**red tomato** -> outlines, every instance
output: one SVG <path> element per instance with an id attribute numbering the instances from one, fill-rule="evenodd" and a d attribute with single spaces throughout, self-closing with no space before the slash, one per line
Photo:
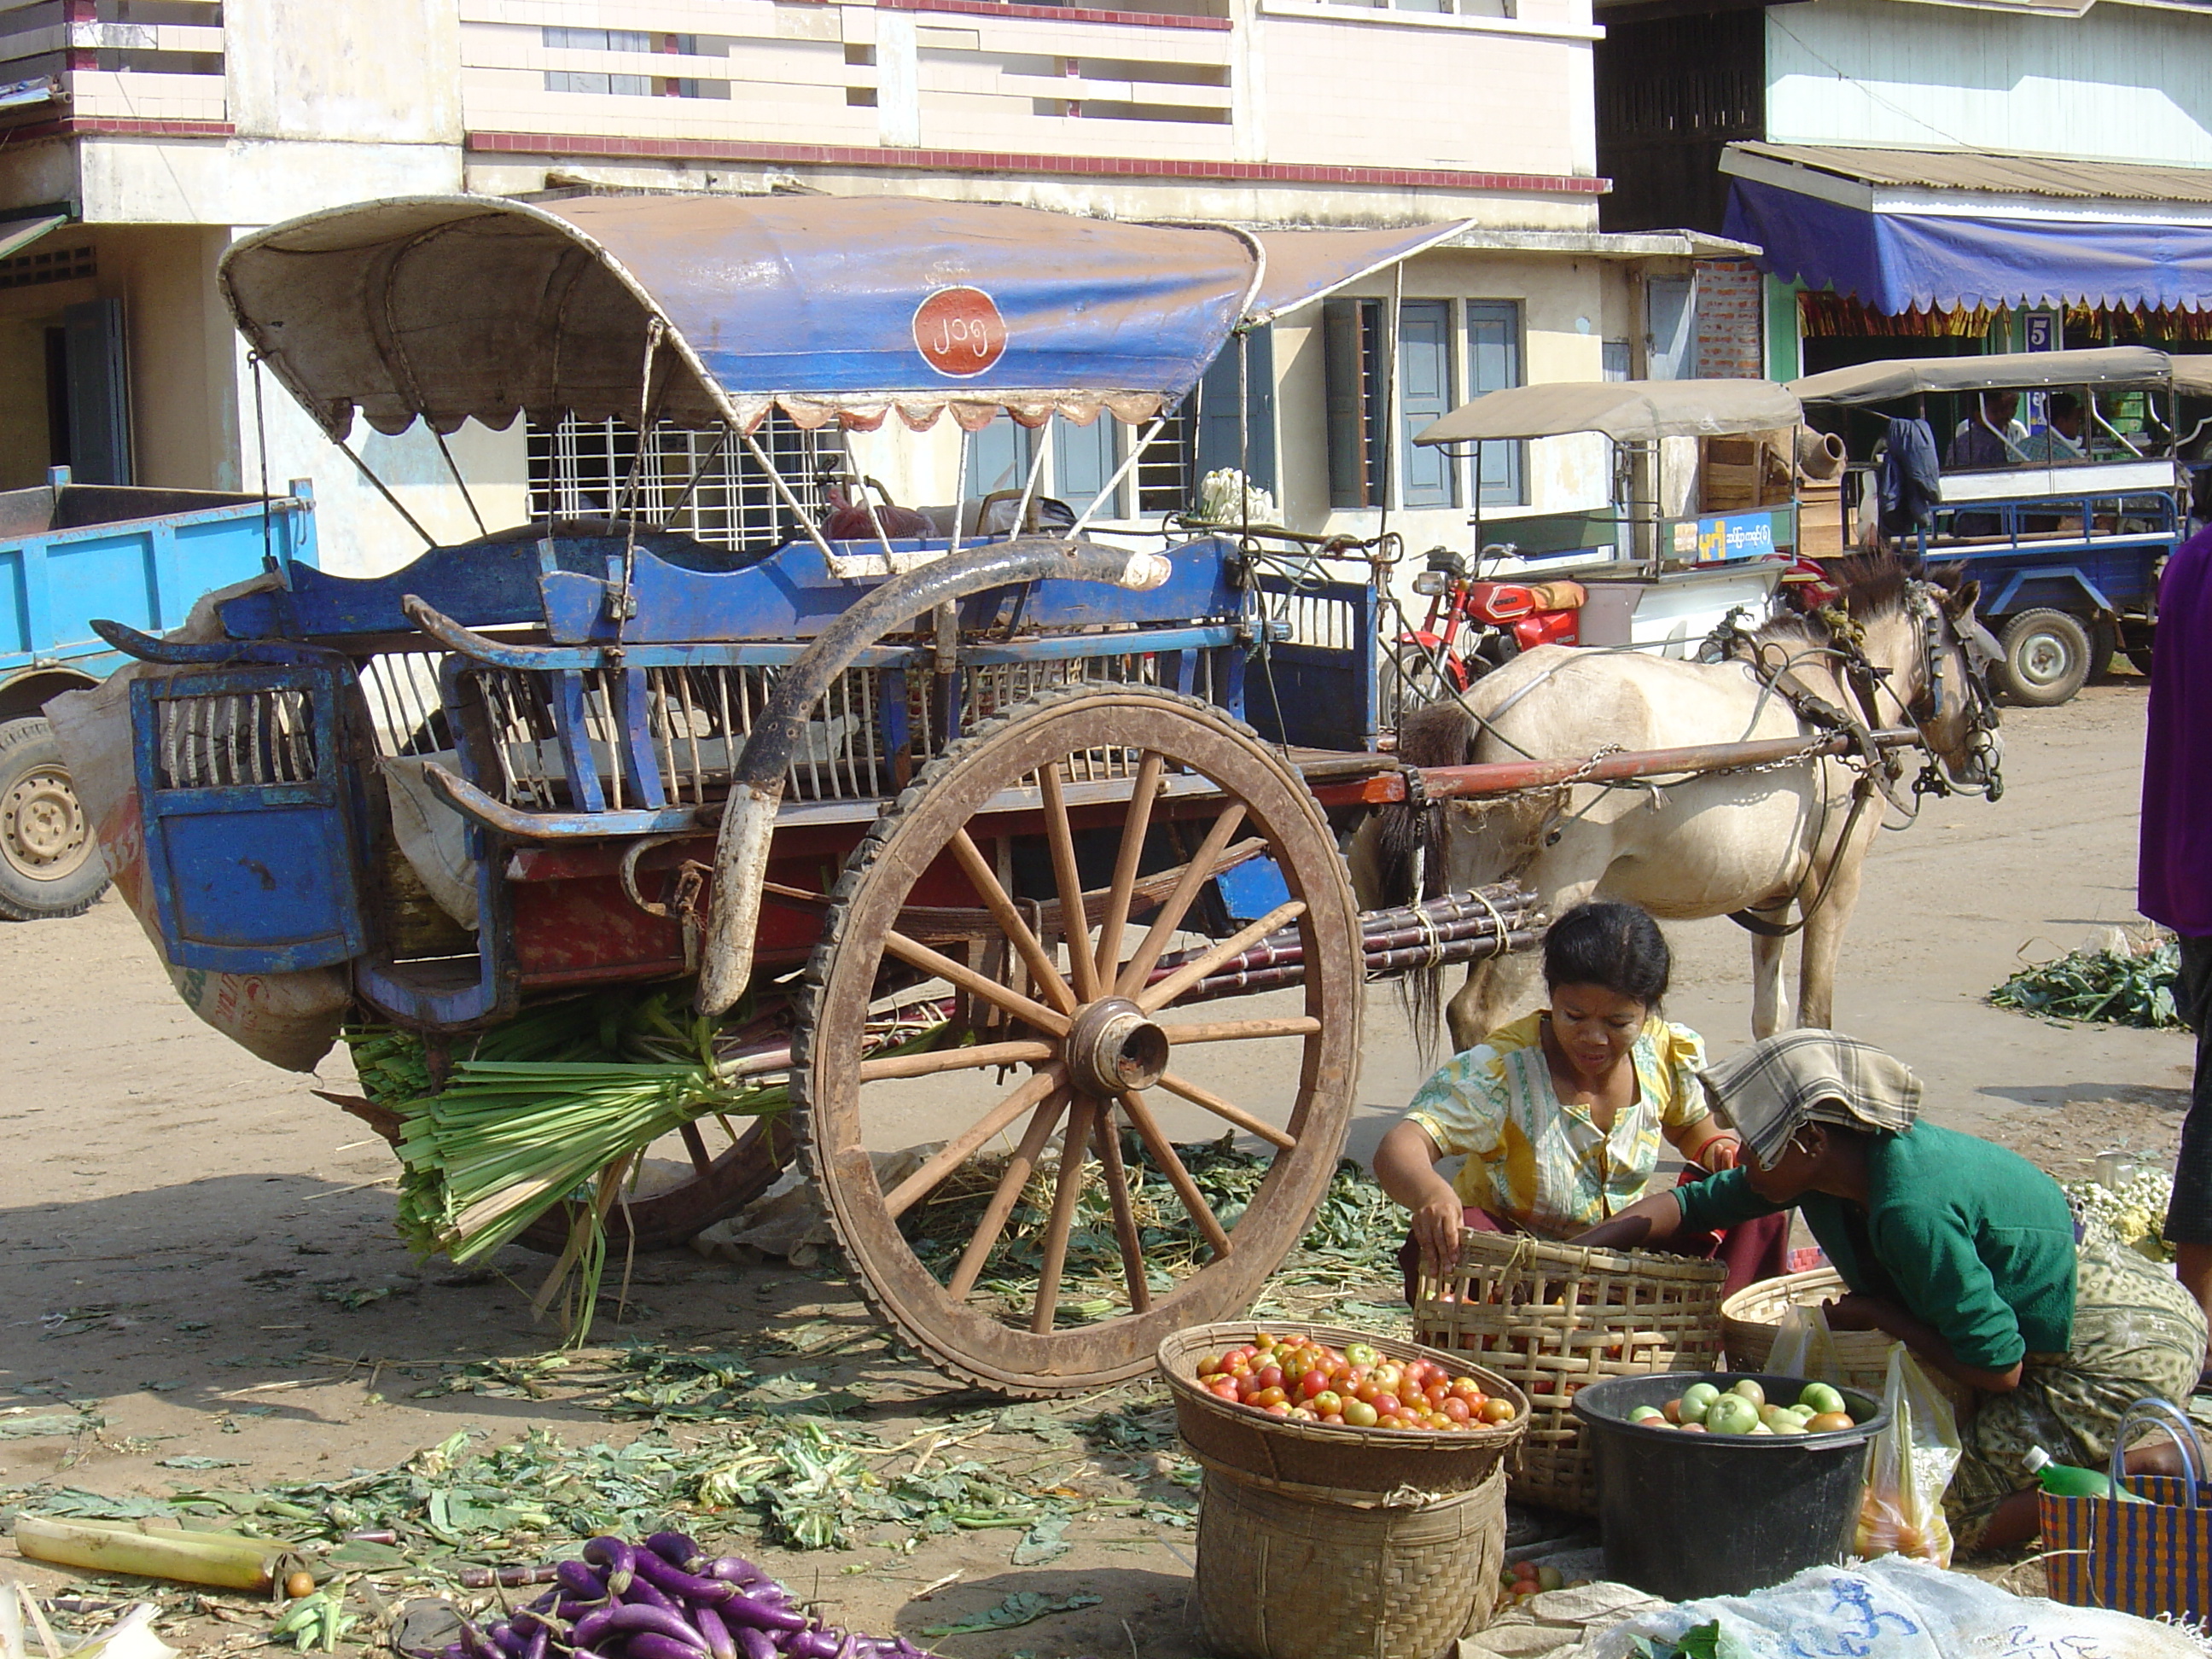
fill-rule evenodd
<path id="1" fill-rule="evenodd" d="M 1328 1424 L 1342 1425 L 1346 1421 L 1340 1411 L 1322 1414 L 1319 1420 Z"/>
<path id="2" fill-rule="evenodd" d="M 1451 1379 L 1449 1389 L 1453 1395 L 1464 1401 L 1470 1401 L 1482 1397 L 1482 1390 L 1480 1384 L 1471 1376 L 1463 1376 Z"/>
<path id="3" fill-rule="evenodd" d="M 1208 1390 L 1218 1398 L 1235 1403 L 1239 1401 L 1238 1390 L 1233 1380 L 1224 1378 L 1216 1378 L 1208 1384 Z"/>
<path id="4" fill-rule="evenodd" d="M 1276 1345 L 1276 1340 L 1272 1334 L 1263 1332 L 1256 1336 L 1253 1346 L 1256 1350 L 1267 1351 L 1273 1349 Z"/>
<path id="5" fill-rule="evenodd" d="M 1358 1382 L 1352 1391 L 1354 1397 L 1362 1402 L 1370 1406 L 1375 1406 L 1386 1391 L 1371 1377 Z"/>
<path id="6" fill-rule="evenodd" d="M 1378 1419 L 1378 1414 L 1371 1404 L 1355 1399 L 1346 1402 L 1342 1409 L 1342 1414 L 1345 1423 L 1350 1425 L 1364 1427 L 1375 1425 Z"/>
<path id="7" fill-rule="evenodd" d="M 1440 1381 L 1430 1382 L 1423 1390 L 1423 1396 L 1432 1407 L 1440 1406 L 1444 1400 L 1450 1397 L 1447 1385 Z"/>
<path id="8" fill-rule="evenodd" d="M 1440 1407 L 1441 1413 L 1449 1420 L 1455 1423 L 1465 1423 L 1472 1418 L 1474 1413 L 1465 1399 L 1448 1395 Z"/>
<path id="9" fill-rule="evenodd" d="M 1278 1365 L 1269 1364 L 1255 1371 L 1255 1379 L 1262 1389 L 1282 1388 L 1286 1379 L 1282 1369 Z"/>
<path id="10" fill-rule="evenodd" d="M 1385 1392 L 1378 1394 L 1372 1402 L 1380 1414 L 1387 1415 L 1401 1413 L 1405 1408 L 1403 1404 L 1395 1395 Z"/>
<path id="11" fill-rule="evenodd" d="M 1279 1386 L 1270 1386 L 1255 1391 L 1247 1402 L 1266 1409 L 1279 1405 L 1287 1405 L 1287 1397 L 1283 1389 Z"/>
<path id="12" fill-rule="evenodd" d="M 1515 1407 L 1508 1401 L 1502 1399 L 1489 1399 L 1483 1404 L 1480 1414 L 1483 1422 L 1494 1425 L 1512 1421 L 1516 1414 Z"/>
<path id="13" fill-rule="evenodd" d="M 1386 1392 L 1397 1393 L 1403 1376 L 1402 1368 L 1394 1364 L 1386 1364 L 1376 1366 L 1370 1374 Z"/>
<path id="14" fill-rule="evenodd" d="M 1298 1379 L 1297 1392 L 1302 1398 L 1310 1401 L 1328 1390 L 1329 1379 L 1326 1374 L 1317 1370 L 1308 1370 Z"/>
<path id="15" fill-rule="evenodd" d="M 1264 1407 L 1265 1412 L 1271 1416 L 1287 1419 L 1291 1414 L 1291 1408 L 1286 1403 L 1277 1401 Z"/>
<path id="16" fill-rule="evenodd" d="M 1343 1397 L 1335 1391 L 1324 1389 L 1322 1392 L 1311 1396 L 1310 1402 L 1313 1409 L 1326 1418 L 1341 1413 L 1344 1405 Z"/>
<path id="17" fill-rule="evenodd" d="M 1218 1353 L 1202 1358 L 1197 1367 L 1196 1374 L 1200 1379 L 1207 1378 L 1219 1372 L 1223 1367 L 1223 1358 Z"/>

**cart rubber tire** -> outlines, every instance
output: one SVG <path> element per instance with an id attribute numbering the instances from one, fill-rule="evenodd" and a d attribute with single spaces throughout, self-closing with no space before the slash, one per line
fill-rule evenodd
<path id="1" fill-rule="evenodd" d="M 43 717 L 27 717 L 0 724 L 0 919 L 30 921 L 69 917 L 85 913 L 109 884 L 85 810 L 71 787 L 69 772 L 50 725 Z"/>
<path id="2" fill-rule="evenodd" d="M 2113 664 L 2121 653 L 2121 631 L 2118 623 L 2110 618 L 2099 618 L 2091 623 L 2088 630 L 2091 645 L 2091 671 L 2088 683 L 2100 685 L 2112 683 L 2115 678 Z"/>
<path id="3" fill-rule="evenodd" d="M 1247 1310 L 1303 1235 L 1334 1177 L 1353 1103 L 1364 988 L 1359 916 L 1327 818 L 1304 781 L 1248 727 L 1212 704 L 1143 685 L 1091 684 L 1048 693 L 983 723 L 922 769 L 849 858 L 807 976 L 791 1081 L 805 1115 L 801 1150 L 861 1296 L 903 1340 L 951 1376 L 1032 1398 L 1079 1394 L 1148 1372 L 1167 1334 Z M 1159 951 L 1203 915 L 1207 874 L 1256 837 L 1282 876 L 1307 969 L 1299 1012 L 1217 1022 L 1187 1018 L 1193 986 L 1163 990 Z M 964 970 L 995 990 L 965 992 L 986 1006 L 1028 1006 L 1049 1026 L 1011 1009 L 1010 1042 L 935 1049 L 920 1058 L 951 1084 L 967 1125 L 942 1152 L 885 1191 L 874 1158 L 918 1124 L 904 1056 L 854 1065 L 902 958 L 981 949 Z M 1208 1109 L 1206 1140 L 1241 1116 L 1273 1139 L 1267 1172 L 1238 1212 L 1217 1218 L 1155 1115 L 1174 1096 Z M 945 911 L 947 873 L 1018 915 L 1025 900 L 991 872 L 1018 870 L 1017 846 L 1047 858 L 1056 898 L 1016 936 L 944 917 L 1003 915 L 1004 910 Z M 901 1228 L 902 1214 L 921 1223 L 947 1178 L 994 1198 L 922 1255 Z M 1170 1254 L 1140 1233 L 1140 1200 L 1226 1244 Z M 1173 888 L 1132 902 L 1156 833 L 1186 860 L 1148 878 Z M 1023 1194 L 1039 1183 L 1053 1194 L 1044 1210 L 1022 1209 L 1035 1240 L 1011 1239 L 1006 1224 Z M 1072 1244 L 1091 1265 L 1082 1309 L 1060 1283 Z M 1079 905 L 1079 960 L 1054 930 Z M 1073 1126 L 1075 1159 L 1048 1151 L 1053 1133 Z M 1092 877 L 1079 867 L 1075 843 L 1094 831 Z M 1262 1042 L 1297 1043 L 1270 1073 Z M 1091 783 L 1103 765 L 1108 779 L 1139 780 L 1118 793 Z M 1124 1126 L 1154 1170 L 1130 1164 Z M 989 1151 L 1003 1137 L 1020 1142 L 1002 1164 Z M 1024 942 L 1053 979 L 1025 971 Z M 1079 1235 L 1074 1226 L 1087 1188 L 1093 1212 Z"/>
<path id="4" fill-rule="evenodd" d="M 2140 643 L 2131 642 L 2125 645 L 2124 653 L 2130 663 L 2140 674 L 2147 678 L 2153 673 L 2154 639 L 2154 628 L 2144 629 Z"/>
<path id="5" fill-rule="evenodd" d="M 2002 687 L 2013 702 L 2030 707 L 2056 707 L 2074 698 L 2088 678 L 2093 664 L 2090 634 L 2079 619 L 2065 612 L 2048 608 L 2035 608 L 2007 618 L 2001 636 L 2005 658 L 1999 667 Z"/>

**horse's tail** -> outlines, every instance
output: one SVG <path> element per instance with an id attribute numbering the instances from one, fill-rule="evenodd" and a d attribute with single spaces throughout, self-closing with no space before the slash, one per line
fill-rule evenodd
<path id="1" fill-rule="evenodd" d="M 1410 791 L 1408 799 L 1381 808 L 1376 862 L 1380 906 L 1411 905 L 1444 891 L 1447 856 L 1447 829 L 1443 803 L 1428 803 Z M 1420 707 L 1404 716 L 1398 732 L 1398 755 L 1413 767 L 1455 766 L 1469 763 L 1476 732 L 1474 719 L 1456 700 L 1446 700 Z M 1442 997 L 1441 968 L 1432 965 L 1407 972 L 1397 981 L 1397 990 L 1424 1062 L 1431 1055 L 1441 1024 Z"/>

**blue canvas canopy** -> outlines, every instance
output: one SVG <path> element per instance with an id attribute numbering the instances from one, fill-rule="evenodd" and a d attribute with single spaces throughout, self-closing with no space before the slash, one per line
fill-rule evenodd
<path id="1" fill-rule="evenodd" d="M 334 438 L 346 435 L 356 410 L 380 432 L 398 433 L 419 418 L 447 433 L 469 418 L 504 428 L 517 413 L 752 428 L 775 405 L 802 424 L 874 428 L 893 413 L 919 430 L 947 412 L 972 430 L 1006 411 L 1024 422 L 1148 418 L 1186 396 L 1231 335 L 1456 234 L 1461 222 L 1382 232 L 1265 232 L 1096 221 L 1012 207 L 902 198 L 592 197 L 544 204 L 471 197 L 398 198 L 320 212 L 245 236 L 223 258 L 221 283 L 240 327 L 275 373 Z"/>

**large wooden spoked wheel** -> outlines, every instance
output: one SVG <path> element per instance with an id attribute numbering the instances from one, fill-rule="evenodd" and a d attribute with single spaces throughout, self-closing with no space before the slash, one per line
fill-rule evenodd
<path id="1" fill-rule="evenodd" d="M 1078 1392 L 1142 1372 L 1168 1332 L 1243 1311 L 1300 1237 L 1334 1174 L 1349 1119 L 1358 1049 L 1363 973 L 1358 917 L 1333 835 L 1309 790 L 1249 729 L 1207 703 L 1140 686 L 1076 686 L 1020 706 L 959 742 L 918 775 L 849 860 L 810 969 L 793 1073 L 805 1157 L 862 1295 L 910 1344 L 948 1372 L 990 1388 L 1034 1396 Z M 1240 1213 L 1218 1218 L 1170 1144 L 1162 1112 L 1202 1118 L 1196 1139 L 1233 1130 L 1273 1160 Z M 867 1059 L 872 1009 L 914 996 L 917 973 L 964 1000 L 977 1041 Z M 1206 996 L 1206 975 L 1269 933 L 1294 925 L 1307 967 L 1303 989 L 1279 992 L 1263 1010 Z M 1212 876 L 1260 853 L 1273 860 L 1289 899 L 1224 939 L 1192 939 Z M 950 1176 L 968 1181 L 974 1223 L 924 1257 L 909 1240 Z M 1066 1292 L 1071 1237 L 1086 1206 L 1088 1260 L 1109 1261 L 1077 1305 Z M 885 1189 L 871 1154 L 941 1139 L 945 1149 Z M 1187 961 L 1163 975 L 1159 958 L 1179 945 Z M 1020 1249 L 1008 1242 L 1015 1214 L 1031 1224 Z M 918 1111 L 911 1090 L 924 1079 L 932 1094 Z M 1153 1248 L 1178 1227 L 1182 1250 Z M 1132 1188 L 1155 1219 L 1148 1237 Z"/>

